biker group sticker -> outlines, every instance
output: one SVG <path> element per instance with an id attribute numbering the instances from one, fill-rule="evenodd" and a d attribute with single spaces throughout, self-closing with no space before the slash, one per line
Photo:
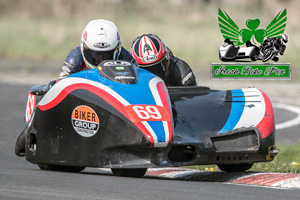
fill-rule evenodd
<path id="1" fill-rule="evenodd" d="M 84 137 L 91 137 L 96 134 L 99 128 L 99 119 L 96 113 L 93 109 L 88 106 L 79 106 L 75 108 L 72 113 L 72 123 L 73 127 L 78 134 Z"/>

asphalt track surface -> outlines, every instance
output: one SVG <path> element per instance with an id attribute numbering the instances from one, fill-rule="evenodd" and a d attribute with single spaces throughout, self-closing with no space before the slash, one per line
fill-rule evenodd
<path id="1" fill-rule="evenodd" d="M 239 184 L 223 183 L 202 180 L 196 181 L 181 180 L 151 176 L 147 175 L 142 178 L 127 178 L 112 176 L 111 172 L 97 169 L 89 168 L 80 173 L 71 173 L 44 171 L 22 158 L 15 156 L 14 151 L 15 142 L 17 138 L 24 126 L 23 120 L 28 91 L 31 86 L 27 85 L 12 85 L 4 83 L 0 83 L 0 110 L 0 125 L 1 129 L 0 140 L 0 199 L 90 199 L 128 199 L 132 200 L 136 199 L 140 200 L 145 199 L 173 199 L 171 200 L 193 199 L 214 200 L 218 199 L 227 200 L 238 200 L 276 199 L 281 200 L 285 199 L 289 200 L 300 199 L 300 189 L 287 189 Z M 300 127 L 296 122 L 295 125 L 282 128 L 277 131 L 277 135 L 276 142 L 286 144 L 299 142 L 298 131 Z M 280 108 L 275 108 L 275 118 L 277 124 L 281 124 L 297 117 L 297 113 Z"/>

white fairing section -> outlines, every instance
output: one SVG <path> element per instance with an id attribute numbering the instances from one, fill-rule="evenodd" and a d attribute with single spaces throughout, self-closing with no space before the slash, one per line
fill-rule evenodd
<path id="1" fill-rule="evenodd" d="M 157 89 L 157 85 L 159 82 L 163 82 L 162 78 L 156 77 L 149 82 L 149 86 L 154 98 L 157 105 L 159 106 L 163 106 L 163 104 L 161 98 Z M 164 147 L 168 145 L 170 139 L 169 136 L 171 130 L 169 130 L 168 126 L 167 121 L 162 121 L 165 133 L 165 142 L 156 142 L 154 143 L 154 147 Z"/>
<path id="2" fill-rule="evenodd" d="M 247 127 L 255 125 L 255 126 L 259 124 L 263 118 L 265 113 L 265 108 L 266 108 L 264 99 L 260 91 L 256 88 L 248 88 L 246 89 L 241 89 L 244 93 L 245 99 L 245 104 L 244 109 L 239 121 L 238 122 L 234 128 L 235 129 Z"/>

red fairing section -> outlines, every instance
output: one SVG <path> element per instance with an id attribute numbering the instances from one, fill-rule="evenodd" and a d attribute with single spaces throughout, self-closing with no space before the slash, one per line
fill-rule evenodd
<path id="1" fill-rule="evenodd" d="M 274 114 L 272 105 L 270 100 L 266 94 L 262 91 L 260 90 L 261 94 L 262 93 L 265 103 L 266 108 L 265 109 L 265 114 L 262 120 L 262 121 L 255 127 L 259 129 L 261 133 L 261 137 L 264 138 L 265 138 L 271 135 L 274 131 L 274 125 L 275 127 L 274 120 Z"/>

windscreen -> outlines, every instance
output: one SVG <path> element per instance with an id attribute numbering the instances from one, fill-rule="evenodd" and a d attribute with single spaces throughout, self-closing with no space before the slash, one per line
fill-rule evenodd
<path id="1" fill-rule="evenodd" d="M 128 61 L 122 60 L 108 60 L 100 63 L 98 67 L 98 71 L 100 75 L 112 81 L 124 84 L 132 84 L 136 83 L 138 78 L 136 68 L 134 64 Z"/>

